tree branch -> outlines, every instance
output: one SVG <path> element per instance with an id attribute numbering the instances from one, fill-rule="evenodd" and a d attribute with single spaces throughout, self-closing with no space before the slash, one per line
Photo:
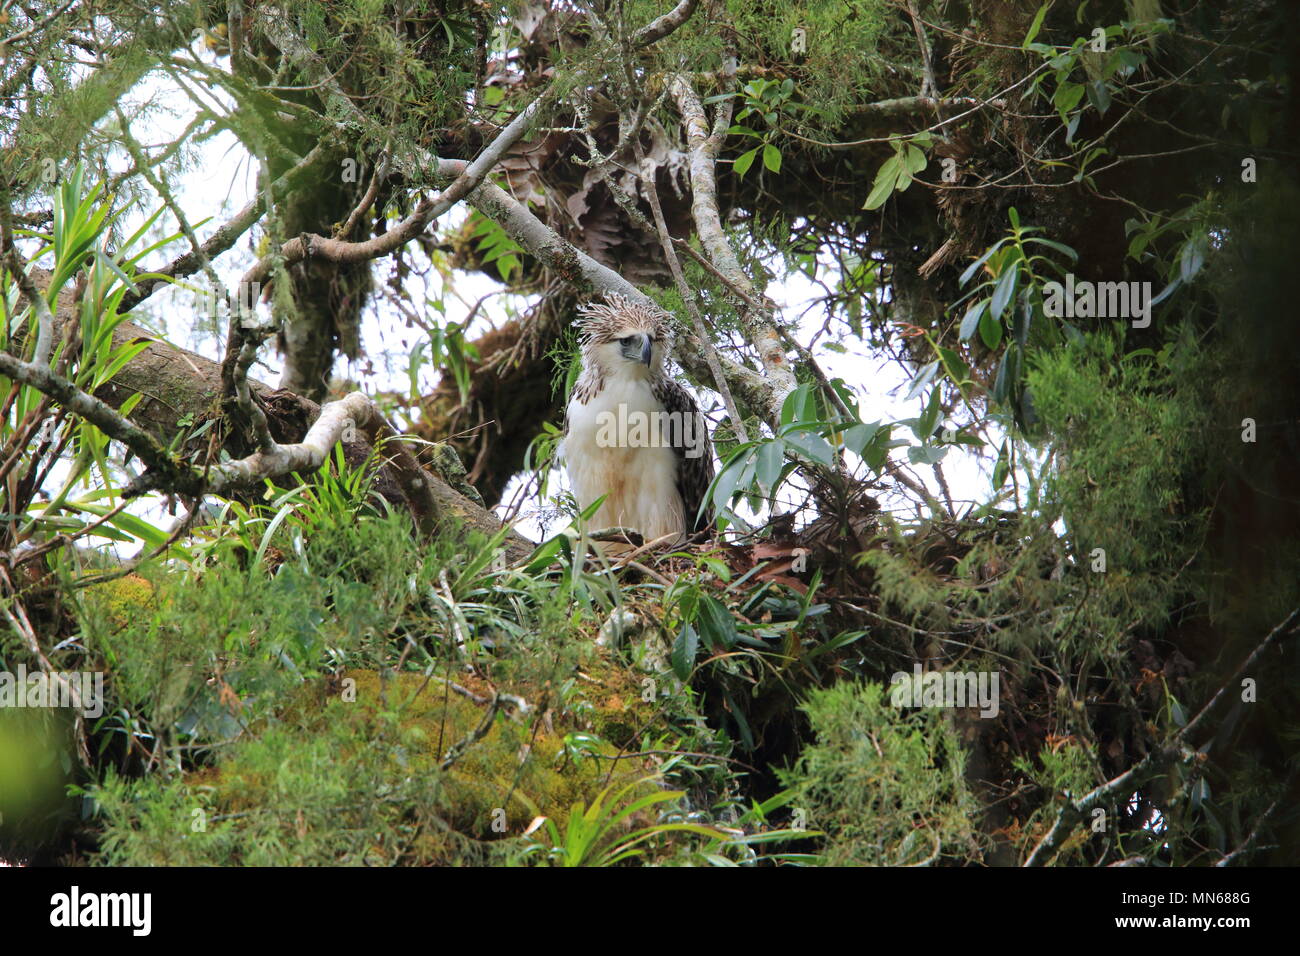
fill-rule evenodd
<path id="1" fill-rule="evenodd" d="M 527 207 L 481 176 L 479 183 L 465 190 L 464 199 L 498 225 L 527 251 L 581 291 L 616 294 L 650 305 L 650 300 L 623 277 L 580 251 L 535 217 Z M 346 117 L 345 121 L 377 137 L 384 132 L 333 82 L 323 64 L 285 25 L 269 19 L 264 26 L 273 42 L 320 86 L 331 105 Z M 738 401 L 770 423 L 777 422 L 787 390 L 742 365 L 725 358 L 721 362 L 728 386 Z M 407 156 L 394 149 L 393 165 L 414 183 L 430 178 L 454 180 L 438 199 L 443 202 L 455 195 L 456 183 L 470 184 L 480 171 L 486 176 L 488 155 L 480 155 L 483 164 L 471 175 L 467 161 L 440 158 L 416 147 Z M 709 367 L 702 359 L 702 345 L 695 336 L 683 336 L 674 355 L 699 381 L 707 381 Z M 521 133 L 526 125 L 522 114 L 506 128 L 514 127 Z"/>
<path id="2" fill-rule="evenodd" d="M 148 271 L 152 274 L 174 279 L 191 275 L 202 268 L 202 255 L 212 259 L 231 248 L 239 238 L 259 219 L 266 209 L 266 191 L 260 192 L 234 217 L 215 231 L 209 238 L 200 244 L 198 254 L 192 249 L 179 256 L 167 265 Z M 302 160 L 276 180 L 271 187 L 272 195 L 283 194 L 294 189 L 307 174 L 326 154 L 327 145 L 322 142 L 314 147 Z M 129 312 L 155 292 L 159 285 L 151 282 L 148 286 L 140 283 L 137 291 L 127 291 L 118 307 L 118 312 Z"/>
<path id="3" fill-rule="evenodd" d="M 239 461 L 224 463 L 207 474 L 170 454 L 158 440 L 171 440 L 184 416 L 199 418 L 213 414 L 215 397 L 221 393 L 220 366 L 205 357 L 154 341 L 99 390 L 100 397 L 85 394 L 69 380 L 0 352 L 0 374 L 30 384 L 72 413 L 79 415 L 131 449 L 150 470 L 140 477 L 135 493 L 154 488 L 196 498 L 205 493 L 233 490 L 242 483 L 277 477 L 321 462 L 314 455 L 323 443 L 344 437 L 349 417 L 357 431 L 356 441 L 363 455 L 371 445 L 379 447 L 382 464 L 401 496 L 397 503 L 409 509 L 421 534 L 433 534 L 450 519 L 491 536 L 503 526 L 496 516 L 458 493 L 437 475 L 423 469 L 402 438 L 362 396 L 348 396 L 338 408 L 322 410 L 308 400 L 247 379 L 250 391 L 281 407 L 292 401 L 294 416 L 325 423 L 308 429 L 303 441 L 258 452 Z M 140 328 L 124 321 L 113 333 L 113 348 L 150 337 Z M 511 531 L 503 545 L 512 560 L 528 556 L 535 544 Z M 64 289 L 58 297 L 56 324 L 62 326 L 75 320 L 71 292 Z M 115 407 L 137 392 L 146 395 L 131 414 L 141 425 L 122 417 Z M 51 274 L 35 266 L 31 272 L 36 283 L 48 286 Z"/>
<path id="4" fill-rule="evenodd" d="M 655 167 L 647 162 L 639 140 L 633 140 L 640 175 L 651 209 L 659 239 L 679 293 L 689 313 L 709 367 L 714 385 L 722 397 L 731 422 L 731 429 L 742 443 L 749 441 L 749 437 L 728 385 L 715 349 L 697 305 L 695 296 L 686 280 L 663 214 L 655 179 Z"/>
<path id="5" fill-rule="evenodd" d="M 715 165 L 722 138 L 709 130 L 703 106 L 688 79 L 679 73 L 672 81 L 673 93 L 685 123 L 690 155 L 693 218 L 701 243 L 713 264 L 732 286 L 745 290 L 739 315 L 749 338 L 756 348 L 767 379 L 771 384 L 769 416 L 779 421 L 780 409 L 785 399 L 798 385 L 786 356 L 776 327 L 775 306 L 766 300 L 762 311 L 753 307 L 758 296 L 735 256 L 723 228 L 718 206 Z"/>
<path id="6" fill-rule="evenodd" d="M 55 400 L 69 412 L 89 421 L 110 437 L 123 443 L 157 475 L 158 485 L 183 494 L 198 495 L 202 489 L 202 477 L 190 467 L 177 460 L 150 434 L 132 423 L 103 401 L 79 389 L 74 383 L 50 370 L 47 365 L 25 362 L 5 352 L 0 352 L 0 374 L 20 383 L 28 385 Z M 43 296 L 37 291 L 35 299 L 43 301 Z"/>
<path id="7" fill-rule="evenodd" d="M 689 19 L 697 6 L 698 0 L 680 0 L 677 6 L 634 32 L 629 41 L 633 49 L 640 49 L 650 45 L 671 34 Z"/>
<path id="8" fill-rule="evenodd" d="M 1094 789 L 1077 801 L 1067 800 L 1050 831 L 1039 841 L 1025 863 L 1025 867 L 1046 865 L 1052 859 L 1078 823 L 1084 819 L 1089 811 L 1107 799 L 1135 791 L 1150 772 L 1159 770 L 1177 761 L 1193 761 L 1199 754 L 1185 744 L 1194 730 L 1226 699 L 1228 688 L 1238 684 L 1267 649 L 1284 635 L 1292 632 L 1296 621 L 1300 618 L 1300 608 L 1296 608 L 1264 638 L 1231 678 L 1222 685 L 1211 700 L 1164 746 L 1151 752 L 1142 760 L 1124 773 Z"/>

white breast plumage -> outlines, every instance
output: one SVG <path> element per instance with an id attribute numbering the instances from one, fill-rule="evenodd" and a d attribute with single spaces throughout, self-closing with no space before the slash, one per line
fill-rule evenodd
<path id="1" fill-rule="evenodd" d="M 609 427 L 610 421 L 635 421 L 637 415 L 646 415 L 650 421 L 658 422 L 653 413 L 665 411 L 653 393 L 648 379 L 622 376 L 608 378 L 602 388 L 584 404 L 575 396 L 568 405 L 568 431 L 564 444 L 564 459 L 575 499 L 584 504 L 606 495 L 605 503 L 587 523 L 592 528 L 619 526 L 638 529 L 646 540 L 683 532 L 686 526 L 683 501 L 678 489 L 678 457 L 671 447 L 651 447 L 654 441 L 632 448 L 625 430 Z"/>

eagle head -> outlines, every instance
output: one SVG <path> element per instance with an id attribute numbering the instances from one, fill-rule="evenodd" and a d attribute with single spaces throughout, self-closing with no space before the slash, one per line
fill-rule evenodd
<path id="1" fill-rule="evenodd" d="M 607 374 L 657 378 L 663 375 L 664 360 L 672 346 L 672 333 L 667 314 L 652 305 L 641 304 L 614 294 L 607 294 L 604 302 L 592 302 L 580 307 L 579 314 L 583 317 L 579 323 L 584 367 L 597 367 Z"/>

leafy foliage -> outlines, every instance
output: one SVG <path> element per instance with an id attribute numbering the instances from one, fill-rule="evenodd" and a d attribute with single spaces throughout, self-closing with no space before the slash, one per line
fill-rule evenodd
<path id="1" fill-rule="evenodd" d="M 889 705 L 886 690 L 879 685 L 843 682 L 812 696 L 805 705 L 814 737 L 793 770 L 782 775 L 792 787 L 794 804 L 807 807 L 810 822 L 826 832 L 825 861 L 832 865 L 916 865 L 979 859 L 981 851 L 972 819 L 978 805 L 965 783 L 963 750 L 954 731 L 937 711 L 920 710 L 909 715 Z"/>
<path id="2" fill-rule="evenodd" d="M 795 367 L 780 410 L 742 401 L 745 430 L 716 427 L 718 539 L 653 553 L 592 542 L 583 509 L 552 490 L 558 426 L 542 419 L 573 383 L 572 297 L 591 291 L 565 245 L 557 259 L 478 208 L 441 241 L 426 234 L 399 253 L 388 291 L 424 334 L 387 409 L 419 406 L 427 372 L 495 438 L 510 424 L 489 399 L 504 392 L 535 415 L 517 447 L 545 508 L 574 518 L 523 558 L 449 520 L 417 540 L 384 473 L 388 444 L 355 468 L 340 444 L 318 470 L 207 502 L 174 534 L 121 506 L 133 462 L 101 432 L 30 385 L 0 380 L 0 665 L 104 673 L 107 711 L 80 723 L 51 712 L 0 719 L 0 855 L 124 864 L 934 865 L 1024 862 L 1063 815 L 1065 797 L 1107 785 L 1168 746 L 1221 687 L 1231 702 L 1168 767 L 1144 772 L 1107 801 L 1108 831 L 1072 831 L 1056 862 L 1213 864 L 1239 848 L 1271 860 L 1295 847 L 1295 681 L 1269 681 L 1259 700 L 1238 699 L 1233 670 L 1299 602 L 1296 467 L 1292 256 L 1299 230 L 1286 90 L 1277 4 L 1167 12 L 1148 2 L 961 6 L 829 0 L 704 4 L 662 41 L 633 50 L 628 37 L 665 11 L 662 4 L 293 3 L 254 13 L 242 38 L 209 3 L 142 16 L 139 4 L 96 4 L 92 28 L 66 10 L 0 60 L 3 193 L 23 255 L 48 269 L 47 305 L 74 297 L 54 365 L 86 392 L 104 393 L 147 343 L 114 341 L 150 256 L 193 253 L 170 181 L 194 144 L 224 129 L 265 169 L 291 169 L 319 145 L 333 158 L 417 157 L 383 177 L 357 231 L 386 229 L 437 187 L 429 156 L 470 158 L 545 88 L 546 107 L 494 176 L 543 225 L 628 274 L 657 275 L 644 174 L 654 175 L 671 235 L 681 234 L 701 196 L 671 85 L 683 70 L 718 132 L 717 221 L 754 294 L 682 250 L 683 285 L 646 290 L 679 318 L 693 295 L 718 352 L 773 387 L 772 342 Z M 151 170 L 116 174 L 123 95 L 158 65 L 226 93 L 235 108 L 205 106 Z M 1001 677 L 999 717 L 895 705 L 886 682 L 916 666 L 946 676 L 978 669 Z M 504 348 L 446 313 L 465 268 L 535 301 Z M 1150 287 L 1145 316 L 1058 313 L 1052 284 L 1077 280 Z M 234 435 L 216 403 L 162 438 L 172 455 L 217 463 Z M 0 350 L 30 359 L 41 323 L 7 268 L 0 270 Z M 869 412 L 861 384 L 884 354 L 905 371 L 910 418 Z M 752 300 L 804 280 L 820 317 L 785 309 L 768 336 L 756 335 Z M 338 196 L 332 170 L 289 188 L 296 206 Z M 257 254 L 279 245 L 287 199 L 263 181 L 272 209 Z M 1295 643 L 1284 634 L 1260 665 L 1270 678 L 1295 666 Z M 952 495 L 943 468 L 982 468 L 989 486 Z M 426 263 L 445 281 L 433 299 L 399 288 Z M 106 539 L 139 551 L 130 567 L 76 545 Z M 74 67 L 62 51 L 115 43 L 111 61 Z M 859 379 L 814 365 L 826 354 L 861 362 Z M 141 181 L 163 198 L 130 236 L 127 213 L 150 204 Z M 118 406 L 129 417 L 157 397 L 134 394 Z M 634 171 L 630 135 L 650 158 Z"/>

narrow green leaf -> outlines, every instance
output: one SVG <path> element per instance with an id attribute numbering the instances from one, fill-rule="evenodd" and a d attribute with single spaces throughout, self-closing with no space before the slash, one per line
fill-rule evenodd
<path id="1" fill-rule="evenodd" d="M 918 437 L 923 441 L 929 441 L 937 425 L 941 407 L 941 389 L 937 387 L 932 390 L 931 395 L 926 407 L 918 421 Z"/>
<path id="2" fill-rule="evenodd" d="M 1039 8 L 1022 43 L 1022 49 L 1028 49 L 1036 38 L 1042 27 L 1045 16 L 1052 4 L 1052 0 L 1049 0 Z"/>
<path id="3" fill-rule="evenodd" d="M 910 401 L 921 393 L 921 392 L 934 376 L 938 369 L 940 363 L 936 360 L 922 367 L 914 378 L 904 401 Z"/>
<path id="4" fill-rule="evenodd" d="M 719 601 L 710 595 L 702 595 L 698 604 L 697 619 L 701 635 L 709 649 L 716 652 L 728 650 L 735 645 L 738 635 L 735 619 L 729 610 Z"/>
<path id="5" fill-rule="evenodd" d="M 1018 264 L 1008 262 L 996 283 L 990 302 L 990 311 L 994 319 L 1001 320 L 1008 304 L 1014 295 L 1019 274 Z"/>
<path id="6" fill-rule="evenodd" d="M 1002 246 L 1006 240 L 1000 240 L 986 250 L 983 254 L 964 270 L 959 279 L 959 285 L 965 285 L 976 273 Z"/>
<path id="7" fill-rule="evenodd" d="M 992 486 L 995 491 L 1000 488 L 1007 479 L 1010 470 L 1009 463 L 1008 443 L 1004 440 L 1001 446 L 998 457 L 993 470 L 992 481 Z"/>
<path id="8" fill-rule="evenodd" d="M 989 304 L 989 298 L 983 298 L 974 303 L 969 307 L 962 320 L 959 331 L 959 337 L 961 341 L 969 341 L 979 327 L 980 320 Z"/>
<path id="9" fill-rule="evenodd" d="M 1205 237 L 1197 235 L 1188 240 L 1184 246 L 1180 258 L 1180 278 L 1185 283 L 1190 281 L 1201 269 L 1205 260 Z"/>
<path id="10" fill-rule="evenodd" d="M 1077 252 L 1069 246 L 1059 242 L 1039 237 L 1029 237 L 1025 239 L 1025 243 L 1037 243 L 1048 247 L 1066 256 L 1073 262 L 1077 262 L 1078 258 Z"/>
<path id="11" fill-rule="evenodd" d="M 1016 349 L 1015 345 L 1010 345 L 1004 354 L 994 381 L 993 396 L 994 400 L 1000 403 L 1005 403 L 1017 378 L 1016 368 L 1018 364 L 1016 360 Z"/>
<path id="12" fill-rule="evenodd" d="M 758 153 L 758 147 L 749 150 L 740 156 L 734 161 L 733 168 L 734 173 L 743 178 L 754 161 Z"/>

